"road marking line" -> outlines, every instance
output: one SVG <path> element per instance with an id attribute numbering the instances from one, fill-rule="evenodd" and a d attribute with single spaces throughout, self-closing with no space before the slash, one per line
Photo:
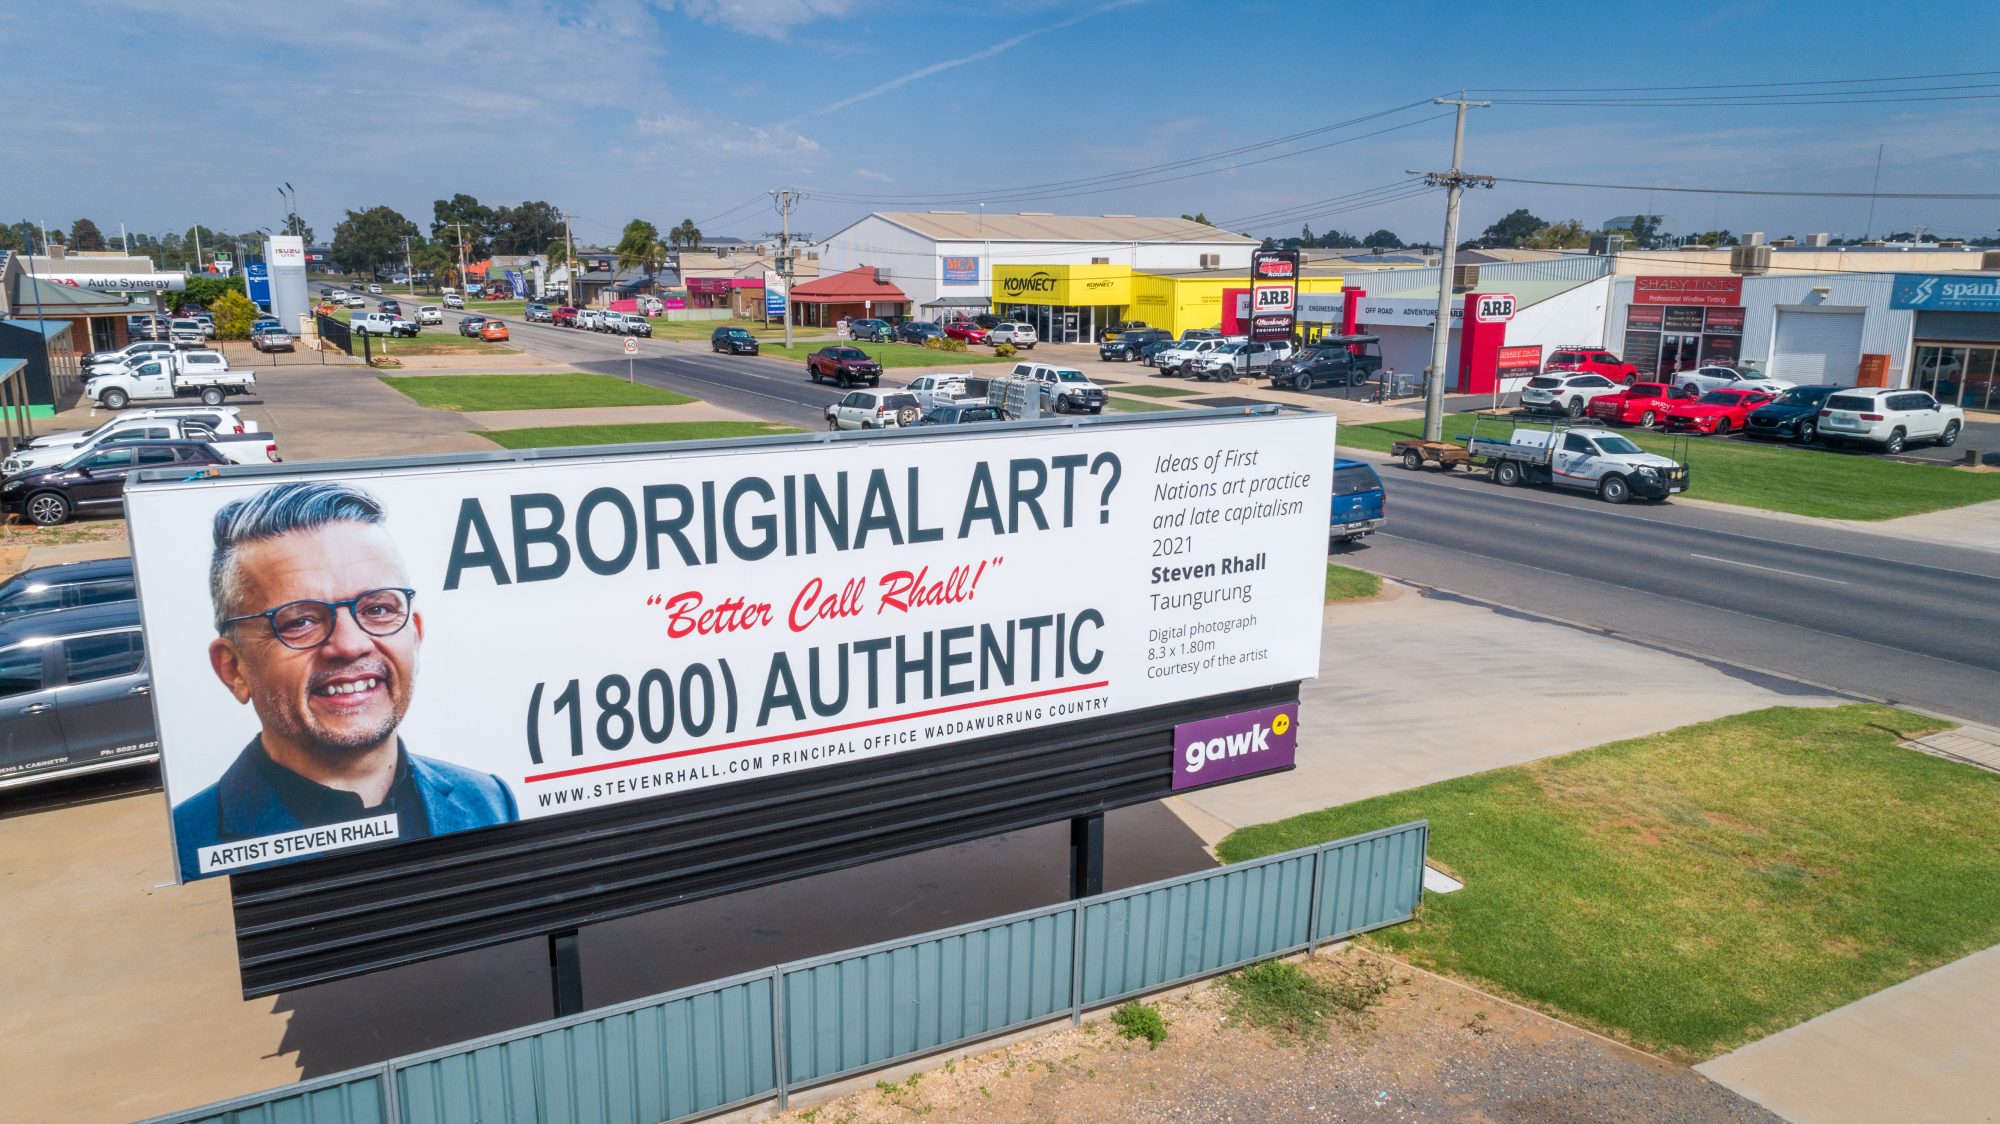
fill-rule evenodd
<path id="1" fill-rule="evenodd" d="M 1851 583 L 1840 580 L 1828 578 L 1723 558 L 1690 552 L 1689 557 L 1702 559 L 1732 565 L 1838 585 L 1846 585 Z"/>

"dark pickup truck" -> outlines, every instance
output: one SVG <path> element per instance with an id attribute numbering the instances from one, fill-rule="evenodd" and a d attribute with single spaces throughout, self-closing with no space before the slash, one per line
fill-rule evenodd
<path id="1" fill-rule="evenodd" d="M 1273 386 L 1308 392 L 1318 386 L 1360 386 L 1372 380 L 1382 368 L 1379 338 L 1367 335 L 1333 335 L 1320 338 L 1295 356 L 1274 362 L 1265 371 Z"/>

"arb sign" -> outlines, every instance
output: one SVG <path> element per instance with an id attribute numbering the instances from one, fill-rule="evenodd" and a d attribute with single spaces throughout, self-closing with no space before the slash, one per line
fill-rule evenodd
<path id="1" fill-rule="evenodd" d="M 1474 312 L 1475 321 L 1481 323 L 1504 323 L 1512 320 L 1516 310 L 1516 298 L 1509 294 L 1485 294 L 1478 299 Z"/>
<path id="2" fill-rule="evenodd" d="M 1262 341 L 1291 339 L 1295 329 L 1297 281 L 1299 274 L 1299 254 L 1295 251 L 1256 251 L 1252 258 L 1251 339 Z"/>
<path id="3" fill-rule="evenodd" d="M 1051 728 L 1316 676 L 1332 416 L 1230 416 L 850 440 L 819 437 L 708 448 L 467 460 L 136 482 L 126 492 L 180 878 L 190 879 L 480 829 L 528 831 L 533 821 L 781 778 L 999 735 L 1017 749 Z M 1263 718 L 1258 728 L 1219 730 L 1219 758 L 1160 743 L 1156 776 L 1165 787 L 1170 753 L 1196 782 L 1288 764 L 1283 729 Z"/>

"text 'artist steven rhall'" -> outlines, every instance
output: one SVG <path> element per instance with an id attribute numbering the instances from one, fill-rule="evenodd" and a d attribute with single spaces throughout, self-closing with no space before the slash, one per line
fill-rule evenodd
<path id="1" fill-rule="evenodd" d="M 239 703 L 252 705 L 263 727 L 215 783 L 174 807 L 173 818 L 183 877 L 223 867 L 241 867 L 343 845 L 357 833 L 302 831 L 393 817 L 394 839 L 413 839 L 513 821 L 518 817 L 514 798 L 499 778 L 410 753 L 397 732 L 411 702 L 424 628 L 407 571 L 384 523 L 384 509 L 373 496 L 344 484 L 284 483 L 224 506 L 215 516 L 209 584 L 218 636 L 208 645 L 212 669 Z"/>

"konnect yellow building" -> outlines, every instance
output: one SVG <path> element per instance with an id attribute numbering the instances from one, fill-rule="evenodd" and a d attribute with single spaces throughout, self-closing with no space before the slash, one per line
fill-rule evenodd
<path id="1" fill-rule="evenodd" d="M 992 304 L 995 313 L 1033 325 L 1041 339 L 1056 342 L 1095 342 L 1103 330 L 1119 322 L 1138 321 L 1179 334 L 1189 329 L 1221 327 L 1236 320 L 1234 313 L 1225 317 L 1224 300 L 1226 291 L 1250 289 L 1249 273 L 1225 274 L 1212 270 L 1142 272 L 1125 265 L 1099 263 L 1056 265 L 993 265 Z M 1343 289 L 1340 277 L 1306 277 L 1299 282 L 1301 293 L 1334 293 Z"/>

